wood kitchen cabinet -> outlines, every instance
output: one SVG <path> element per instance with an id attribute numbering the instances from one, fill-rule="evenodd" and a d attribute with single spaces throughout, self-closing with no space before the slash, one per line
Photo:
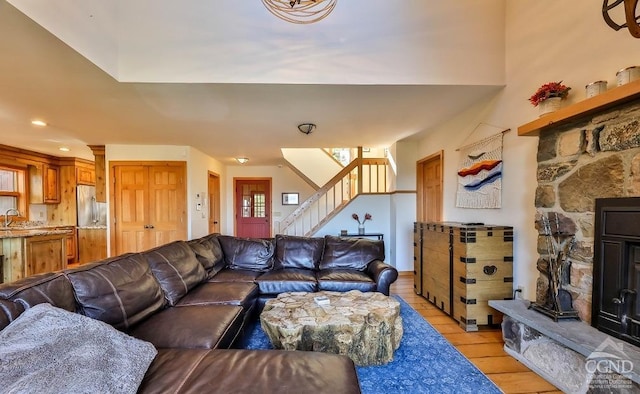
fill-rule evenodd
<path id="1" fill-rule="evenodd" d="M 60 170 L 59 166 L 48 164 L 42 164 L 38 165 L 29 165 L 29 202 L 35 204 L 57 204 L 61 202 L 60 193 Z"/>
<path id="2" fill-rule="evenodd" d="M 101 260 L 107 257 L 106 229 L 96 228 L 78 228 L 78 261 L 80 264 L 84 264 L 96 261 Z"/>
<path id="3" fill-rule="evenodd" d="M 30 237 L 24 238 L 24 244 L 26 267 L 25 275 L 28 276 L 36 274 L 61 270 L 67 268 L 66 240 L 67 236 L 58 234 L 59 235 L 47 235 Z"/>
<path id="4" fill-rule="evenodd" d="M 92 185 L 92 186 L 96 184 L 96 173 L 94 169 L 81 167 L 76 167 L 76 183 L 79 185 Z"/>

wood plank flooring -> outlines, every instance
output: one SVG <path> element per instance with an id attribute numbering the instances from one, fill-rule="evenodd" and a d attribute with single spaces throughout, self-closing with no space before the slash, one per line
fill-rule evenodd
<path id="1" fill-rule="evenodd" d="M 475 332 L 466 332 L 459 326 L 457 322 L 420 296 L 415 294 L 413 288 L 413 274 L 409 272 L 402 272 L 397 280 L 391 287 L 391 294 L 399 295 L 410 305 L 463 354 L 479 369 L 484 373 L 505 393 L 563 393 L 515 359 L 508 355 L 503 349 L 502 335 L 500 329 L 488 329 Z"/>

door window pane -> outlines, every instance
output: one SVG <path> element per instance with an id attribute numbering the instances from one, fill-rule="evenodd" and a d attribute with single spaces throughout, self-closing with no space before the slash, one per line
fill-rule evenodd
<path id="1" fill-rule="evenodd" d="M 254 217 L 257 217 L 262 218 L 266 217 L 266 197 L 264 193 L 255 193 L 253 194 L 254 202 L 253 207 L 254 213 Z"/>

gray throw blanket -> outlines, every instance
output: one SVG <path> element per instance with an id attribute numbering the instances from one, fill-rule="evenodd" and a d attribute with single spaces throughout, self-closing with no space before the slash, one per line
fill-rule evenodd
<path id="1" fill-rule="evenodd" d="M 21 316 L 0 332 L 0 393 L 135 393 L 141 382 L 147 369 L 157 353 L 152 344 L 131 337 L 102 322 L 46 304 L 39 304 L 24 312 Z"/>

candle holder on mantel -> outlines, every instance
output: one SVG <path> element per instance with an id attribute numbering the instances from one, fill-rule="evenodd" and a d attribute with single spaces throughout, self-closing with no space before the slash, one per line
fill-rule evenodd
<path id="1" fill-rule="evenodd" d="M 566 290 L 562 288 L 562 281 L 569 268 L 569 262 L 567 258 L 575 243 L 575 235 L 561 232 L 558 214 L 555 213 L 554 221 L 555 227 L 555 231 L 552 230 L 551 222 L 547 216 L 543 215 L 541 217 L 540 222 L 546 242 L 548 267 L 547 271 L 548 281 L 547 301 L 545 304 L 535 303 L 531 303 L 529 308 L 544 314 L 556 321 L 566 319 L 580 319 L 576 310 L 573 309 L 571 294 Z"/>

